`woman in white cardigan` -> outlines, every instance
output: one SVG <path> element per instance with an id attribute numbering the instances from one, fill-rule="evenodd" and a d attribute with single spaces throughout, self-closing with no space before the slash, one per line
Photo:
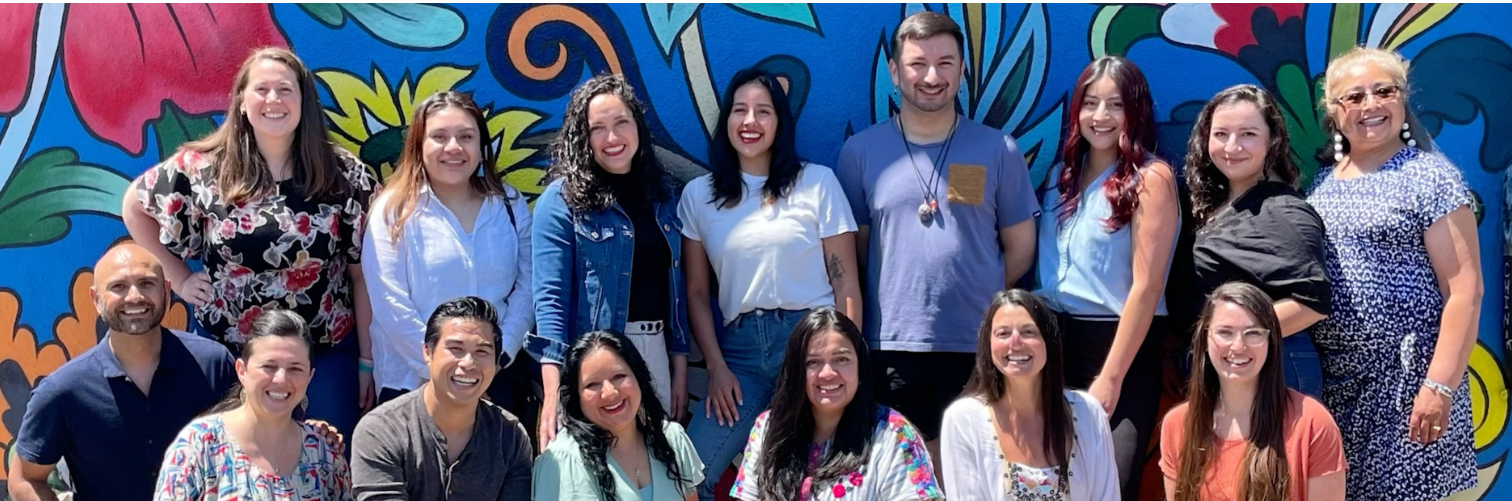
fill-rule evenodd
<path id="1" fill-rule="evenodd" d="M 373 358 L 363 369 L 373 371 L 380 404 L 421 386 L 430 376 L 422 351 L 426 322 L 436 307 L 458 297 L 475 296 L 489 300 L 500 315 L 501 346 L 496 347 L 501 376 L 516 356 L 532 323 L 530 247 L 531 217 L 523 195 L 503 185 L 493 171 L 495 156 L 483 114 L 467 95 L 448 91 L 433 95 L 416 107 L 398 166 L 369 212 L 373 215 L 366 231 L 362 263 L 372 306 Z M 510 385 L 501 379 L 489 388 L 489 395 L 501 406 L 510 406 Z"/>
<path id="2" fill-rule="evenodd" d="M 1101 405 L 1086 392 L 1065 390 L 1061 367 L 1064 347 L 1052 312 L 1032 293 L 1017 289 L 997 293 L 980 328 L 974 372 L 962 397 L 947 409 L 942 422 L 941 459 L 946 495 L 951 499 L 993 501 L 1061 500 L 1068 501 L 1100 501 L 1120 499 L 1119 482 L 1107 416 Z"/>

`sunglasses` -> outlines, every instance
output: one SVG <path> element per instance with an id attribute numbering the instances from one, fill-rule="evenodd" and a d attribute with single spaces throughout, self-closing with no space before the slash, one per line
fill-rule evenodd
<path id="1" fill-rule="evenodd" d="M 1362 106 L 1368 97 L 1373 96 L 1377 103 L 1386 103 L 1393 102 L 1398 96 L 1401 90 L 1401 85 L 1389 85 L 1376 88 L 1370 92 L 1356 90 L 1343 95 L 1336 99 L 1337 103 L 1347 109 L 1356 109 Z"/>
<path id="2" fill-rule="evenodd" d="M 1270 331 L 1264 328 L 1252 328 L 1239 331 L 1235 331 L 1228 329 L 1215 329 L 1210 331 L 1210 335 L 1222 344 L 1231 344 L 1238 338 L 1242 337 L 1244 344 L 1252 347 L 1263 346 L 1268 342 Z"/>

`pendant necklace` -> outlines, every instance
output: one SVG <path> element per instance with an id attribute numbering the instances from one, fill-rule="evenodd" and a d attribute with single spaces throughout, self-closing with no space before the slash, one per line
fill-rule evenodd
<path id="1" fill-rule="evenodd" d="M 897 117 L 897 126 L 904 143 L 906 151 L 922 190 L 924 200 L 919 207 L 918 212 L 921 223 L 926 226 L 930 225 L 939 211 L 938 199 L 935 192 L 940 178 L 940 170 L 938 166 L 940 162 L 946 159 L 957 127 L 959 123 L 959 115 L 957 115 L 938 157 L 932 159 L 930 176 L 928 182 L 920 170 L 912 151 L 910 142 L 907 138 L 903 126 L 902 117 L 900 113 Z"/>

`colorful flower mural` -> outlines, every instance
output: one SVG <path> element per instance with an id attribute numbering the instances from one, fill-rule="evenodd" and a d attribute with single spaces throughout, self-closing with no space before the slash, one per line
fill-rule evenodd
<path id="1" fill-rule="evenodd" d="M 532 198 L 539 193 L 550 146 L 571 88 L 595 73 L 623 72 L 647 104 L 656 157 L 684 181 L 704 173 L 722 84 L 738 69 L 756 65 L 778 74 L 794 105 L 803 157 L 832 166 L 845 137 L 894 114 L 899 100 L 885 69 L 891 34 L 902 17 L 922 9 L 947 13 L 965 33 L 965 75 L 958 103 L 964 115 L 1015 136 L 1037 182 L 1054 163 L 1070 85 L 1091 57 L 1126 54 L 1149 75 L 1161 129 L 1161 155 L 1179 159 L 1195 113 L 1211 94 L 1233 83 L 1252 82 L 1269 88 L 1284 103 L 1295 154 L 1309 179 L 1318 169 L 1313 154 L 1324 145 L 1317 88 L 1328 59 L 1358 44 L 1395 49 L 1413 59 L 1412 102 L 1427 132 L 1460 167 L 1476 193 L 1485 277 L 1512 277 L 1512 183 L 1504 178 L 1512 153 L 1512 112 L 1504 83 L 1512 80 L 1512 27 L 1486 21 L 1512 18 L 1510 6 L 1462 4 L 1108 4 L 1104 5 L 976 4 L 836 5 L 826 4 L 349 4 L 120 5 L 0 4 L 0 222 L 0 377 L 0 449 L 8 449 L 36 381 L 99 341 L 100 324 L 88 297 L 89 267 L 99 250 L 125 233 L 118 216 L 121 195 L 130 179 L 186 141 L 212 131 L 224 110 L 231 77 L 250 48 L 266 45 L 292 47 L 316 70 L 332 141 L 356 153 L 382 176 L 391 174 L 415 104 L 438 89 L 469 91 L 485 109 L 491 138 L 500 153 L 494 172 Z M 1480 336 L 1469 368 L 1481 481 L 1471 499 L 1512 499 L 1502 462 L 1512 448 L 1508 435 L 1507 284 L 1489 280 Z M 188 308 L 175 302 L 168 325 L 188 326 Z M 1159 498 L 1159 480 L 1145 482 L 1149 499 Z"/>

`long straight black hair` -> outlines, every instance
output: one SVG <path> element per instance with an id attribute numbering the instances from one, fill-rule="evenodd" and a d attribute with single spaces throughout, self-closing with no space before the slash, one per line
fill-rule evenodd
<path id="1" fill-rule="evenodd" d="M 563 369 L 559 391 L 559 402 L 565 413 L 562 428 L 580 444 L 581 457 L 588 472 L 595 480 L 605 501 L 616 501 L 614 480 L 607 464 L 607 454 L 616 439 L 612 434 L 588 420 L 583 412 L 579 383 L 584 359 L 596 351 L 605 350 L 621 358 L 635 376 L 641 395 L 640 408 L 637 412 L 636 425 L 650 451 L 651 457 L 665 465 L 668 478 L 679 488 L 689 482 L 688 473 L 680 471 L 678 458 L 664 432 L 663 427 L 668 418 L 654 390 L 648 366 L 633 344 L 616 332 L 603 330 L 585 333 L 569 349 Z M 686 497 L 686 492 L 678 492 L 678 498 Z"/>
<path id="2" fill-rule="evenodd" d="M 710 144 L 709 152 L 712 175 L 710 181 L 712 190 L 711 203 L 719 208 L 732 208 L 743 200 L 744 182 L 741 175 L 739 155 L 730 141 L 728 123 L 731 116 L 738 90 L 748 84 L 752 83 L 762 86 L 770 95 L 777 123 L 776 130 L 766 132 L 775 135 L 770 150 L 770 164 L 767 180 L 762 190 L 764 203 L 772 203 L 789 194 L 795 185 L 803 163 L 799 157 L 796 146 L 796 125 L 787 94 L 773 73 L 753 67 L 738 71 L 728 85 L 721 101 L 720 112 Z"/>
<path id="3" fill-rule="evenodd" d="M 1065 387 L 1063 371 L 1064 341 L 1059 331 L 1055 316 L 1039 297 L 1021 288 L 998 292 L 994 297 L 979 328 L 976 357 L 973 371 L 962 396 L 981 398 L 987 405 L 1006 397 L 1006 380 L 992 360 L 991 341 L 993 334 L 992 318 L 1004 307 L 1017 306 L 1026 310 L 1039 330 L 1046 349 L 1046 363 L 1042 370 L 1038 392 L 1043 406 L 1044 422 L 1042 435 L 1043 453 L 1056 466 L 1058 475 L 1068 476 L 1071 453 L 1074 446 L 1074 425 L 1070 406 L 1064 393 Z"/>
<path id="4" fill-rule="evenodd" d="M 860 330 L 847 316 L 832 308 L 825 307 L 813 310 L 798 322 L 789 339 L 776 384 L 757 470 L 766 483 L 760 487 L 759 497 L 764 500 L 789 500 L 797 497 L 806 473 L 809 446 L 812 442 L 815 425 L 812 408 L 806 389 L 807 383 L 806 361 L 809 344 L 824 333 L 839 333 L 854 345 L 858 371 L 858 386 L 852 399 L 847 405 L 834 433 L 829 451 L 812 474 L 813 491 L 818 492 L 820 486 L 859 470 L 867 461 L 879 415 L 872 388 L 872 358 Z"/>

